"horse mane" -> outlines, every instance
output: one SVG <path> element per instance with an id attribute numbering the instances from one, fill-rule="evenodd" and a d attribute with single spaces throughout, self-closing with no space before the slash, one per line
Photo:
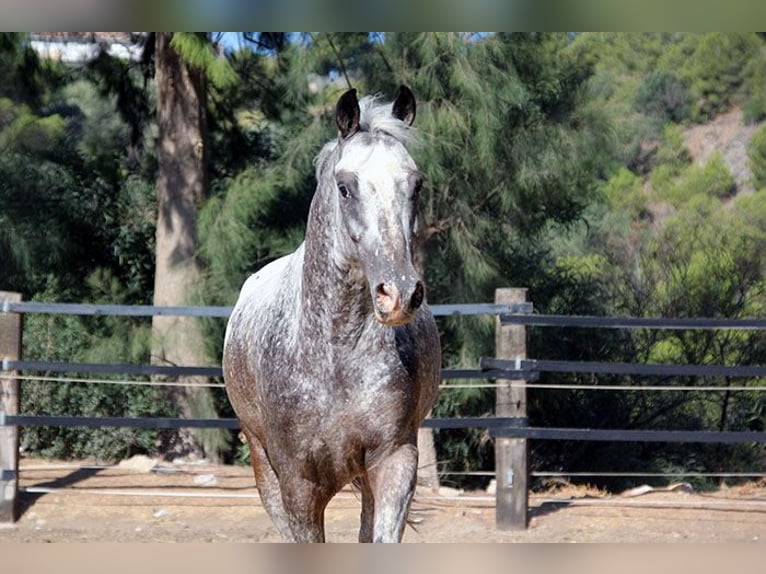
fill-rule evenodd
<path id="1" fill-rule="evenodd" d="M 417 142 L 417 133 L 413 127 L 393 116 L 392 111 L 393 102 L 382 102 L 380 94 L 365 96 L 359 100 L 360 116 L 360 133 L 367 133 L 373 136 L 384 134 L 394 138 L 406 147 Z M 316 169 L 316 177 L 319 182 L 322 172 L 338 146 L 339 141 L 335 139 L 324 145 L 314 161 Z"/>

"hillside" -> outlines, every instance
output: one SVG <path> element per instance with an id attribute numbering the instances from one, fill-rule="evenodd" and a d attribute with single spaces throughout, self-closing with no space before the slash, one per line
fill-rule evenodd
<path id="1" fill-rule="evenodd" d="M 721 152 L 737 184 L 737 194 L 749 194 L 754 191 L 751 183 L 752 173 L 748 165 L 747 148 L 754 134 L 763 124 L 744 125 L 743 120 L 743 114 L 740 108 L 736 107 L 731 110 L 718 116 L 710 122 L 691 127 L 683 131 L 686 147 L 695 163 L 701 165 L 705 163 L 715 151 Z"/>

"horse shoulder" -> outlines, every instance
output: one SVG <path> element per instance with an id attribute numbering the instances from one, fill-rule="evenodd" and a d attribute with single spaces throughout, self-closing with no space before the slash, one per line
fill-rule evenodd
<path id="1" fill-rule="evenodd" d="M 230 354 L 244 354 L 251 359 L 262 351 L 264 339 L 268 337 L 268 331 L 279 325 L 284 325 L 283 321 L 278 320 L 280 315 L 290 311 L 295 303 L 289 300 L 290 294 L 297 288 L 289 286 L 295 281 L 294 267 L 301 264 L 295 260 L 300 258 L 303 250 L 299 248 L 296 252 L 279 258 L 248 277 L 244 283 L 227 324 L 224 343 L 224 363 Z"/>
<path id="2" fill-rule="evenodd" d="M 244 283 L 240 293 L 240 301 L 245 300 L 250 304 L 266 300 L 280 290 L 284 283 L 289 280 L 289 272 L 292 268 L 291 263 L 301 254 L 298 251 L 281 257 L 273 261 L 249 277 Z"/>

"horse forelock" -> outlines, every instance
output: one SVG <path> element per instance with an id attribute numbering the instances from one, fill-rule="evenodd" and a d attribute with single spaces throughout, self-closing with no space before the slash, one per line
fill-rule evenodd
<path id="1" fill-rule="evenodd" d="M 415 143 L 416 135 L 416 130 L 411 126 L 395 117 L 392 113 L 392 103 L 381 103 L 379 95 L 366 96 L 359 101 L 360 113 L 360 130 L 375 135 L 383 133 L 392 137 L 406 146 Z"/>

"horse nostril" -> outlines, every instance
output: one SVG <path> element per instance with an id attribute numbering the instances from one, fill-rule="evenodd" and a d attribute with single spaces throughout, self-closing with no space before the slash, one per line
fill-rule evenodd
<path id="1" fill-rule="evenodd" d="M 424 297 L 424 287 L 422 281 L 417 281 L 416 285 L 410 301 L 411 308 L 416 309 L 420 307 L 423 301 Z"/>
<path id="2" fill-rule="evenodd" d="M 378 308 L 385 313 L 389 313 L 395 310 L 399 305 L 399 294 L 398 289 L 392 284 L 379 283 L 375 289 Z"/>

